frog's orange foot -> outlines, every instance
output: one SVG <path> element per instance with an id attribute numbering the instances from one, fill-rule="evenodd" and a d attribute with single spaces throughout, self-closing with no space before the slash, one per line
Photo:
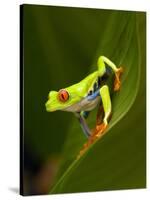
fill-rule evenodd
<path id="1" fill-rule="evenodd" d="M 108 126 L 107 124 L 103 123 L 101 124 L 96 126 L 96 132 L 95 137 L 99 138 L 103 135 L 105 131 Z"/>
<path id="2" fill-rule="evenodd" d="M 92 136 L 90 136 L 88 140 L 83 146 L 83 147 L 79 153 L 79 155 L 77 157 L 78 160 L 86 151 L 89 147 L 94 141 Z"/>
<path id="3" fill-rule="evenodd" d="M 115 74 L 114 89 L 114 91 L 118 91 L 120 89 L 121 85 L 120 77 L 123 72 L 123 68 L 121 67 L 119 68 L 118 68 L 117 72 Z"/>
<path id="4" fill-rule="evenodd" d="M 77 156 L 77 159 L 79 159 L 86 151 L 88 147 L 87 143 L 86 142 L 83 146 L 83 148 L 82 148 Z"/>
<path id="5" fill-rule="evenodd" d="M 78 156 L 77 155 L 77 159 L 78 159 L 84 154 L 91 144 L 95 142 L 96 140 L 102 136 L 108 125 L 107 125 L 104 123 L 101 124 L 96 126 L 95 130 L 94 130 L 88 140 L 83 146 L 83 147 L 80 152 Z"/>

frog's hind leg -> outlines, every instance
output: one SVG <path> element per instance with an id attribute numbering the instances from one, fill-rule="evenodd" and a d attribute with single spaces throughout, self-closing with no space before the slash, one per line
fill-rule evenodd
<path id="1" fill-rule="evenodd" d="M 96 118 L 96 125 L 98 125 L 102 123 L 104 115 L 104 110 L 102 104 L 100 104 L 98 110 Z"/>
<path id="2" fill-rule="evenodd" d="M 110 96 L 109 89 L 107 85 L 104 85 L 100 90 L 100 95 L 102 100 L 102 104 L 104 111 L 104 113 L 103 122 L 100 124 L 97 123 L 95 131 L 95 133 L 93 133 L 94 138 L 95 136 L 98 137 L 102 136 L 106 129 L 108 125 L 109 120 L 111 116 L 111 113 L 112 109 Z"/>
<path id="3" fill-rule="evenodd" d="M 101 77 L 105 72 L 106 70 L 105 63 L 114 71 L 115 75 L 114 87 L 114 91 L 118 91 L 120 88 L 121 84 L 120 77 L 123 71 L 123 68 L 121 67 L 117 68 L 115 64 L 107 58 L 104 56 L 100 56 L 98 59 L 98 70 L 100 74 Z"/>
<path id="4" fill-rule="evenodd" d="M 97 115 L 97 122 L 96 127 L 95 129 L 89 137 L 87 142 L 85 143 L 78 156 L 77 157 L 77 158 L 81 157 L 82 154 L 87 150 L 89 146 L 104 134 L 106 129 L 108 126 L 108 122 L 110 118 L 111 114 L 111 101 L 109 91 L 109 89 L 107 85 L 104 85 L 100 90 L 100 95 L 102 100 L 102 104 L 103 108 L 101 106 L 100 108 Z M 104 116 L 102 122 L 102 124 L 100 119 L 98 119 L 99 115 L 100 117 L 101 115 L 104 110 Z"/>

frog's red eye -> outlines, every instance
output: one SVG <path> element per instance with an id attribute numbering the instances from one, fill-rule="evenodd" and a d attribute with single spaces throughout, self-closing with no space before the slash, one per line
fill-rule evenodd
<path id="1" fill-rule="evenodd" d="M 60 101 L 65 102 L 69 99 L 69 95 L 67 91 L 65 89 L 61 89 L 58 93 L 58 97 Z"/>

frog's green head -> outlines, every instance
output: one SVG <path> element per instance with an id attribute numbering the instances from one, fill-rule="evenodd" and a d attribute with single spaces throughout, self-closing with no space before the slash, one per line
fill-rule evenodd
<path id="1" fill-rule="evenodd" d="M 80 87 L 76 87 L 75 85 L 64 89 L 59 90 L 58 92 L 56 91 L 50 91 L 48 96 L 48 100 L 45 105 L 46 105 L 46 109 L 49 113 L 50 112 L 58 110 L 66 110 L 77 103 L 83 98 L 84 94 L 84 93 Z M 70 110 L 70 111 L 74 112 L 71 110 Z"/>

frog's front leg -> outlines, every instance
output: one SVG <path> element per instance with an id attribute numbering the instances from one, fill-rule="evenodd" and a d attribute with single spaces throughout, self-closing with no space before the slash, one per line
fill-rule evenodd
<path id="1" fill-rule="evenodd" d="M 121 67 L 117 68 L 115 64 L 106 57 L 104 56 L 100 56 L 98 59 L 98 64 L 97 62 L 98 66 L 98 70 L 101 76 L 105 73 L 106 69 L 105 63 L 113 70 L 115 74 L 114 87 L 114 91 L 118 91 L 120 88 L 121 84 L 120 77 L 123 71 L 123 68 Z"/>
<path id="2" fill-rule="evenodd" d="M 93 142 L 99 138 L 104 134 L 106 129 L 108 126 L 108 122 L 111 115 L 111 109 L 112 111 L 111 102 L 110 95 L 108 86 L 106 85 L 104 85 L 100 90 L 99 92 L 101 97 L 102 103 L 102 109 L 100 106 L 100 111 L 98 111 L 98 113 L 97 117 L 99 117 L 101 113 L 99 112 L 101 111 L 103 112 L 104 110 L 104 117 L 101 124 L 99 124 L 99 120 L 97 118 L 97 122 L 95 130 L 94 130 L 88 139 L 87 143 L 85 143 L 83 147 L 78 156 L 78 158 L 84 153 Z"/>
<path id="3" fill-rule="evenodd" d="M 75 114 L 75 115 L 78 119 L 82 129 L 86 137 L 89 138 L 91 134 L 91 132 L 88 126 L 82 113 L 78 112 L 76 113 Z"/>

